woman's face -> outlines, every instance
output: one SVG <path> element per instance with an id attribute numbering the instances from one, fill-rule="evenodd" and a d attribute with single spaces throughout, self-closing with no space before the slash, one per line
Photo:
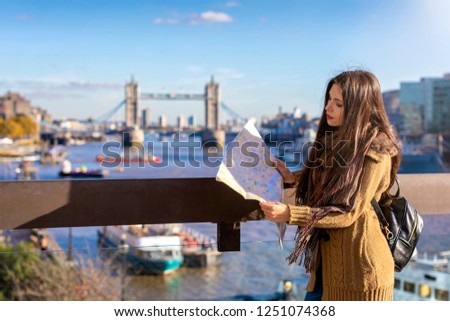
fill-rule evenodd
<path id="1" fill-rule="evenodd" d="M 329 97 L 327 103 L 325 107 L 327 122 L 329 126 L 337 127 L 342 125 L 344 121 L 344 104 L 341 87 L 337 84 L 333 84 L 329 92 Z"/>

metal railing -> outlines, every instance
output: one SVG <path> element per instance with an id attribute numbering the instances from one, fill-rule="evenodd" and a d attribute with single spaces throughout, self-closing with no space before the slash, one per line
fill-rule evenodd
<path id="1" fill-rule="evenodd" d="M 44 181 L 10 181 L 0 182 L 0 229 L 16 229 L 120 225 L 176 223 L 211 222 L 217 224 L 217 238 L 219 251 L 240 251 L 240 222 L 263 219 L 258 202 L 246 200 L 228 187 L 212 178 L 183 178 L 181 179 L 137 179 L 115 180 L 66 180 Z M 404 174 L 399 176 L 402 194 L 407 197 L 421 214 L 450 214 L 450 174 Z M 292 190 L 285 193 L 287 202 L 292 202 Z"/>

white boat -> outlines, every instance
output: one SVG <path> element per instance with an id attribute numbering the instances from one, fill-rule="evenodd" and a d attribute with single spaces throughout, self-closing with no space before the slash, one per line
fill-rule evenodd
<path id="1" fill-rule="evenodd" d="M 52 148 L 45 152 L 43 152 L 40 158 L 40 163 L 44 165 L 53 165 L 62 163 L 67 157 L 68 155 L 68 151 L 65 147 L 58 145 L 57 146 L 53 146 Z"/>
<path id="2" fill-rule="evenodd" d="M 181 252 L 181 240 L 179 236 L 171 235 L 153 235 L 141 225 L 131 225 L 129 226 L 121 225 L 119 226 L 110 226 L 102 227 L 98 230 L 99 240 L 102 247 L 106 247 L 110 246 L 118 249 L 118 251 L 124 255 L 131 268 L 137 273 L 148 274 L 165 274 L 173 271 L 177 269 L 182 265 L 183 259 Z"/>
<path id="3" fill-rule="evenodd" d="M 426 254 L 421 257 L 418 256 L 407 265 L 401 272 L 395 273 L 394 300 L 399 301 L 449 301 L 450 285 L 450 270 L 449 261 L 450 251 L 440 252 L 440 256 L 433 256 L 433 258 L 428 258 Z"/>

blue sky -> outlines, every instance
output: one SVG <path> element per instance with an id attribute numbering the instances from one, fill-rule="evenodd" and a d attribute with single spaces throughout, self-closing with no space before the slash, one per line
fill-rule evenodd
<path id="1" fill-rule="evenodd" d="M 84 118 L 91 116 L 95 118 L 112 109 L 124 98 L 124 84 L 133 75 L 139 83 L 141 93 L 202 93 L 205 84 L 212 75 L 221 85 L 223 102 L 245 117 L 258 117 L 275 114 L 281 105 L 284 111 L 291 111 L 296 105 L 312 116 L 320 115 L 324 87 L 329 78 L 348 68 L 360 67 L 370 70 L 378 76 L 383 90 L 398 89 L 400 81 L 416 81 L 423 77 L 439 77 L 450 71 L 450 20 L 446 16 L 450 11 L 450 2 L 443 0 L 403 0 L 279 1 L 257 0 L 238 1 L 112 0 L 56 0 L 50 1 L 0 0 L 0 96 L 9 90 L 19 92 L 32 101 L 33 105 L 47 109 L 55 118 L 69 117 Z M 151 107 L 153 120 L 160 114 L 166 114 L 172 123 L 179 113 L 188 116 L 194 114 L 201 124 L 204 120 L 204 107 L 202 102 L 170 102 L 140 101 L 140 108 Z"/>

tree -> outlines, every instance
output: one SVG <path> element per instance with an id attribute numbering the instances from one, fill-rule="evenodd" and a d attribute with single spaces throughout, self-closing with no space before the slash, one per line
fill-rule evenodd
<path id="1" fill-rule="evenodd" d="M 33 266 L 39 264 L 39 257 L 36 252 L 33 252 L 34 248 L 31 243 L 21 243 L 14 247 L 7 246 L 0 244 L 0 263 L 0 284 L 3 284 L 0 288 L 0 300 L 13 300 L 18 299 L 15 293 L 15 283 L 19 282 L 20 283 L 24 282 L 28 279 L 33 278 L 34 270 Z"/>
<path id="2" fill-rule="evenodd" d="M 24 135 L 28 136 L 37 134 L 37 127 L 35 122 L 29 117 L 24 115 L 19 115 L 21 116 L 16 116 L 12 117 L 12 120 L 17 123 L 20 124 L 23 130 L 24 134 Z"/>
<path id="3" fill-rule="evenodd" d="M 5 122 L 3 118 L 1 116 L 0 119 L 0 137 L 5 137 L 7 136 Z"/>
<path id="4" fill-rule="evenodd" d="M 24 135 L 24 131 L 21 125 L 13 120 L 12 117 L 5 122 L 5 128 L 6 136 L 15 139 L 22 137 Z"/>

